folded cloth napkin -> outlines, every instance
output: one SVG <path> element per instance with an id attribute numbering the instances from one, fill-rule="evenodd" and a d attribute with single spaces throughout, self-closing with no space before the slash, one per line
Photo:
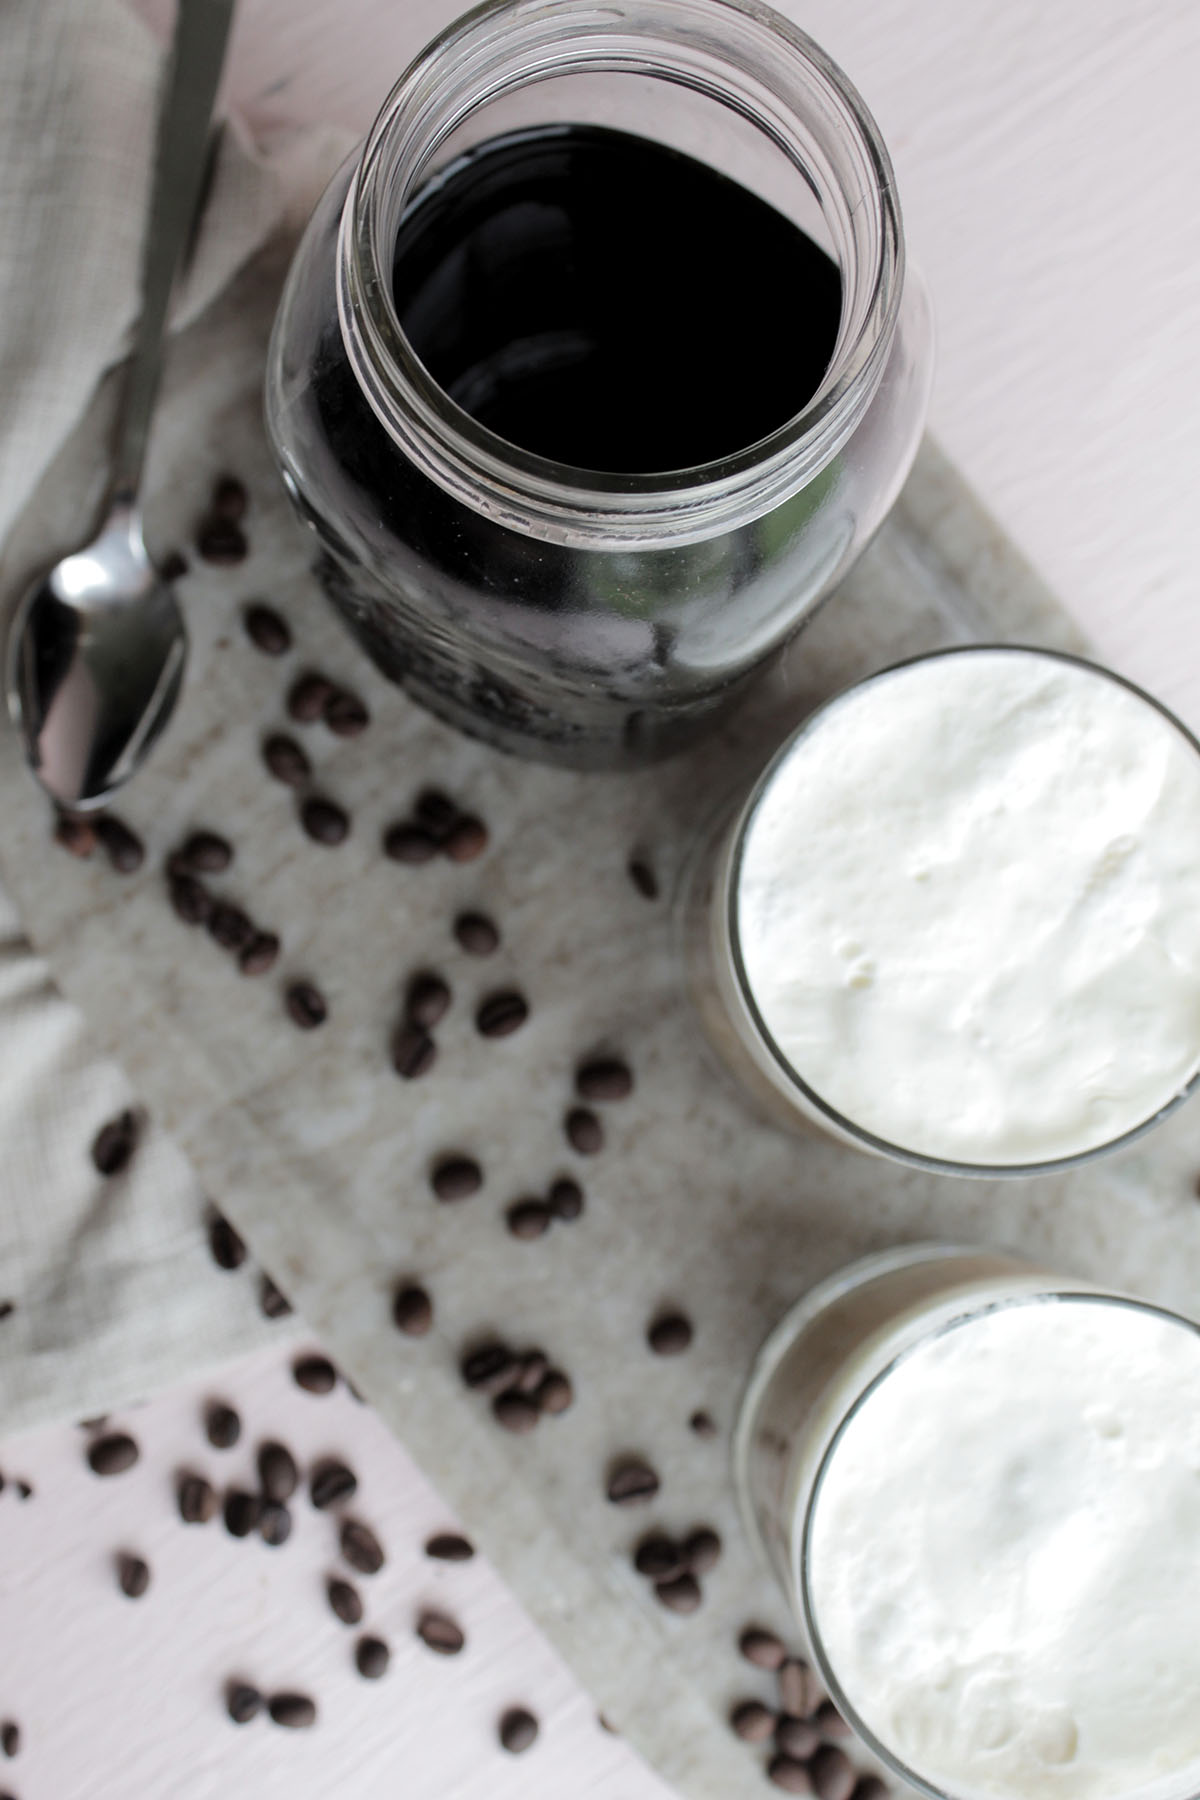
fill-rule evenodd
<path id="1" fill-rule="evenodd" d="M 90 1051 L 86 1021 L 60 994 L 25 940 L 13 906 L 0 891 L 0 1433 L 57 1416 L 105 1411 L 199 1366 L 236 1354 L 273 1329 L 258 1310 L 254 1270 L 220 1273 L 207 1252 L 204 1197 L 184 1156 L 150 1120 L 130 1168 L 105 1179 L 93 1164 L 89 1148 L 101 1125 L 137 1101 L 117 1067 Z M 137 309 L 139 266 L 163 50 L 120 0 L 9 0 L 0 7 L 0 394 L 0 545 L 90 401 L 105 370 L 121 359 Z M 175 328 L 198 315 L 280 223 L 287 195 L 275 168 L 256 158 L 227 121 L 196 251 L 172 316 Z M 14 595 L 0 593 L 3 625 Z M 71 546 L 47 543 L 48 559 Z"/>

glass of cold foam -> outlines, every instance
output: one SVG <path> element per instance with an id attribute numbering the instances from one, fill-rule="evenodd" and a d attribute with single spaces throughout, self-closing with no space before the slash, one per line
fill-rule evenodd
<path id="1" fill-rule="evenodd" d="M 947 1173 L 1014 1176 L 1062 1166 L 1125 1143 L 1164 1116 L 1194 1088 L 1200 1066 L 1200 745 L 1163 707 L 1115 675 L 1073 657 L 1024 647 L 976 646 L 928 655 L 871 676 L 816 710 L 783 746 L 702 862 L 685 904 L 689 980 L 710 1035 L 730 1066 L 781 1123 L 811 1123 L 860 1148 Z"/>
<path id="2" fill-rule="evenodd" d="M 884 1763 L 925 1793 L 954 1800 L 1191 1800 L 1200 1786 L 1200 1330 L 1181 1316 L 1042 1271 L 1005 1252 L 936 1245 L 911 1247 L 860 1262 L 812 1292 L 782 1322 L 760 1352 L 734 1442 L 743 1508 L 801 1622 L 812 1658 L 837 1705 Z"/>

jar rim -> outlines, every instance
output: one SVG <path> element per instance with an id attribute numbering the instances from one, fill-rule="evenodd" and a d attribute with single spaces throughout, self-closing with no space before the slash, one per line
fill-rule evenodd
<path id="1" fill-rule="evenodd" d="M 337 298 L 343 341 L 357 380 L 382 425 L 409 459 L 463 503 L 527 534 L 576 547 L 654 548 L 706 538 L 744 525 L 790 498 L 829 463 L 856 427 L 879 385 L 896 329 L 904 278 L 903 232 L 891 161 L 872 116 L 854 86 L 806 33 L 759 0 L 485 0 L 434 38 L 403 73 L 380 110 L 350 184 L 338 233 Z M 821 171 L 829 192 L 822 194 L 798 139 L 825 131 L 824 151 L 846 157 L 858 190 L 844 206 L 846 225 L 866 255 L 853 269 L 857 291 L 848 301 L 843 257 L 843 324 L 823 381 L 802 409 L 765 437 L 719 460 L 674 471 L 622 474 L 563 465 L 503 439 L 459 406 L 433 378 L 402 330 L 392 291 L 391 255 L 400 213 L 419 185 L 429 158 L 465 118 L 500 95 L 554 76 L 579 72 L 648 73 L 696 89 L 740 112 L 783 152 L 825 207 L 842 199 L 832 161 Z"/>

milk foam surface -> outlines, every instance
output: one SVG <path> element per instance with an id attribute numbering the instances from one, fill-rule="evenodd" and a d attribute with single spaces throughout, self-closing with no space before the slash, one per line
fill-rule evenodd
<path id="1" fill-rule="evenodd" d="M 1153 1116 L 1200 1067 L 1200 757 L 1169 720 L 1124 687 L 1097 672 L 1029 652 L 982 651 L 931 659 L 878 677 L 831 705 L 796 742 L 756 809 L 746 834 L 738 891 L 738 929 L 747 981 L 770 1035 L 805 1083 L 846 1118 L 898 1147 L 961 1162 L 1006 1165 L 1052 1160 L 1102 1145 Z"/>
<path id="2" fill-rule="evenodd" d="M 1200 1338 L 1185 1326 L 1110 1303 L 1074 1299 L 1013 1305 L 964 1323 L 908 1355 L 864 1402 L 837 1444 L 813 1509 L 810 1590 L 819 1634 L 848 1699 L 881 1741 L 915 1771 L 953 1795 L 1106 1800 L 1147 1790 L 1186 1794 L 1200 1787 Z"/>

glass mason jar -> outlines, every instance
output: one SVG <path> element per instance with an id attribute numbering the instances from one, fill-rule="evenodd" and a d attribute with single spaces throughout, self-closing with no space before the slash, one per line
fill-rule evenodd
<path id="1" fill-rule="evenodd" d="M 847 80 L 803 33 L 753 0 L 494 0 L 455 22 L 413 62 L 392 92 L 359 155 L 344 166 L 317 207 L 288 275 L 270 347 L 266 389 L 267 428 L 289 494 L 320 540 L 319 569 L 332 604 L 383 672 L 452 724 L 508 749 L 583 768 L 634 764 L 674 750 L 715 719 L 844 574 L 892 505 L 918 446 L 931 378 L 931 324 L 925 291 L 907 263 L 891 164 L 872 118 Z M 833 355 L 811 400 L 761 439 L 699 466 L 628 475 L 559 464 L 492 433 L 435 382 L 401 329 L 392 283 L 397 231 L 411 201 L 467 152 L 499 135 L 557 125 L 610 128 L 683 152 L 750 190 L 807 233 L 838 265 L 842 297 Z M 770 271 L 746 268 L 746 282 L 769 280 Z"/>

